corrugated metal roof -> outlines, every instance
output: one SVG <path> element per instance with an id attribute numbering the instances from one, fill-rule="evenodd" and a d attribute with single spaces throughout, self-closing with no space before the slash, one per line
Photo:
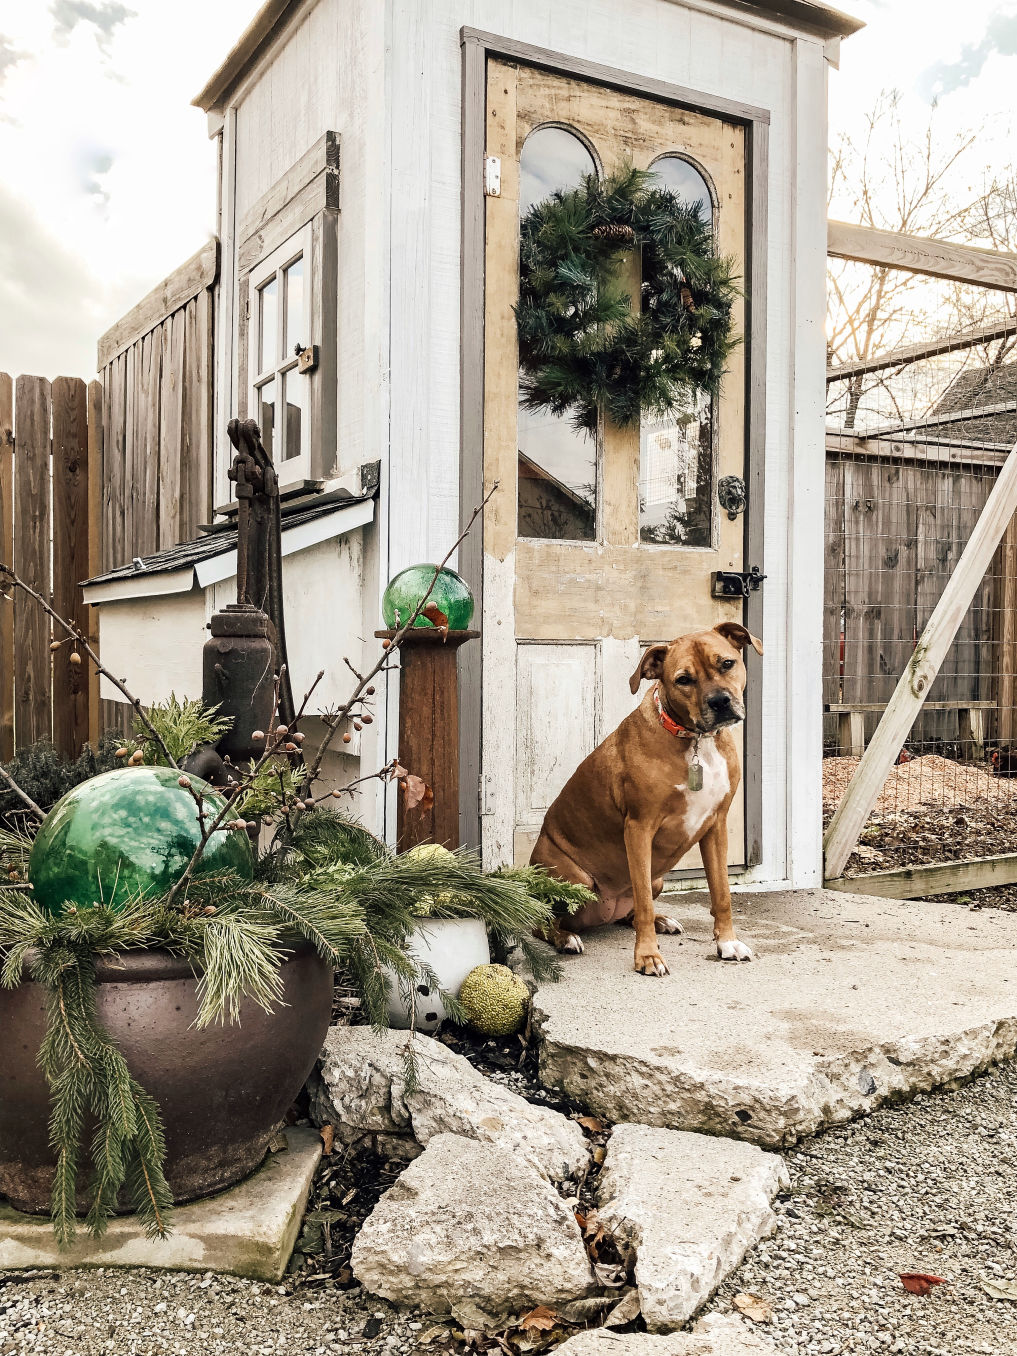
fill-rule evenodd
<path id="1" fill-rule="evenodd" d="M 154 575 L 188 568 L 236 550 L 238 533 L 236 527 L 227 527 L 140 559 L 83 582 L 85 587 L 134 579 L 144 575 Z M 285 514 L 282 520 L 283 536 L 290 530 L 375 498 L 375 491 L 357 496 L 353 495 L 316 504 Z"/>

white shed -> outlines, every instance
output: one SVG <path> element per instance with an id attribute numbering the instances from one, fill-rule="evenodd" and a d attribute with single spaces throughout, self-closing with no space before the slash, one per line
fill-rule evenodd
<path id="1" fill-rule="evenodd" d="M 481 845 L 486 865 L 526 856 L 545 809 L 577 762 L 634 704 L 627 683 L 643 645 L 736 616 L 764 639 L 765 659 L 751 662 L 741 832 L 732 824 L 732 871 L 746 882 L 811 886 L 821 883 L 820 778 L 824 455 L 827 70 L 856 20 L 805 0 L 269 0 L 197 98 L 219 147 L 219 274 L 215 284 L 213 504 L 229 502 L 227 419 L 252 414 L 269 433 L 289 507 L 296 514 L 366 463 L 381 462 L 375 519 L 356 522 L 357 602 L 351 606 L 348 551 L 341 568 L 323 549 L 300 575 L 298 610 L 289 623 L 296 690 L 333 654 L 328 631 L 340 612 L 354 663 L 375 641 L 383 583 L 406 564 L 441 558 L 492 483 L 500 484 L 457 562 L 475 590 L 481 638 L 460 650 L 460 819 L 463 842 Z M 736 318 L 741 337 L 719 397 L 693 421 L 575 438 L 564 422 L 518 415 L 515 325 L 520 207 L 590 168 L 604 173 L 627 159 L 705 204 L 720 250 L 735 258 L 744 293 Z M 363 732 L 363 772 L 395 754 L 395 676 L 377 723 Z M 714 597 L 716 571 L 766 577 L 744 600 Z M 117 580 L 117 604 L 101 609 L 104 647 L 128 613 L 131 570 Z M 392 834 L 392 802 L 380 788 L 360 803 L 371 826 Z M 721 479 L 745 480 L 745 513 L 733 515 L 718 500 Z M 311 371 L 295 356 L 314 345 Z"/>

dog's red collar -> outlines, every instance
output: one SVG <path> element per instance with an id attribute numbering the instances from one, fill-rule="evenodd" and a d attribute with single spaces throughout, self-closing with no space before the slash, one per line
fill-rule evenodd
<path id="1" fill-rule="evenodd" d="M 697 740 L 698 736 L 696 732 L 683 726 L 673 719 L 664 709 L 660 694 L 659 683 L 654 686 L 652 694 L 655 708 L 659 722 L 666 732 L 675 737 Z"/>

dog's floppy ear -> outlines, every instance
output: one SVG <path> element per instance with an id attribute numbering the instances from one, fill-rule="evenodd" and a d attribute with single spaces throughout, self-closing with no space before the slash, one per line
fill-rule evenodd
<path id="1" fill-rule="evenodd" d="M 630 690 L 634 695 L 638 690 L 640 683 L 643 679 L 657 679 L 661 676 L 663 661 L 668 649 L 668 644 L 660 643 L 648 647 L 643 654 L 637 668 L 630 679 Z"/>
<path id="2" fill-rule="evenodd" d="M 747 645 L 751 645 L 758 655 L 763 655 L 762 642 L 739 623 L 728 621 L 716 625 L 714 630 L 737 648 L 743 649 Z"/>

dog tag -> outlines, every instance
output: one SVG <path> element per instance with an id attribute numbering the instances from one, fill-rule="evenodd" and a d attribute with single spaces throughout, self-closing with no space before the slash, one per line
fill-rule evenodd
<path id="1" fill-rule="evenodd" d="M 697 792 L 703 789 L 704 780 L 702 764 L 697 759 L 690 764 L 688 772 L 688 780 L 687 784 L 689 792 Z"/>

